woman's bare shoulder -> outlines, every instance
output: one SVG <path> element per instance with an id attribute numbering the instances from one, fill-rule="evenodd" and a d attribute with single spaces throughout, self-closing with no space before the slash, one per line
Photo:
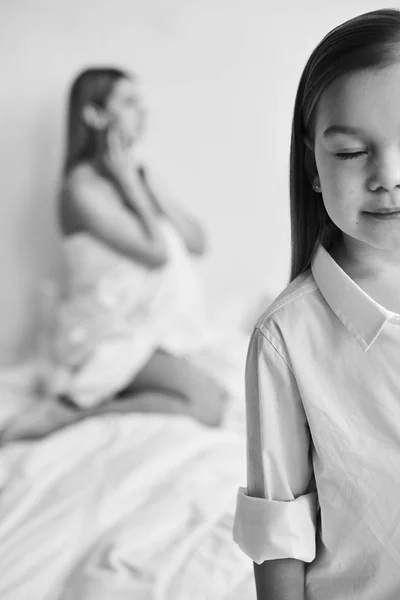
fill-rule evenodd
<path id="1" fill-rule="evenodd" d="M 92 165 L 86 163 L 82 163 L 73 168 L 66 176 L 64 179 L 62 188 L 63 194 L 75 196 L 83 188 L 85 188 L 89 185 L 97 188 L 101 183 L 100 179 Z"/>
<path id="2" fill-rule="evenodd" d="M 92 166 L 87 164 L 80 164 L 72 169 L 64 178 L 61 188 L 60 207 L 60 222 L 63 233 L 67 235 L 83 229 L 87 229 L 87 216 L 93 212 L 94 199 L 98 205 L 98 199 L 102 197 L 101 188 L 101 183 Z"/>

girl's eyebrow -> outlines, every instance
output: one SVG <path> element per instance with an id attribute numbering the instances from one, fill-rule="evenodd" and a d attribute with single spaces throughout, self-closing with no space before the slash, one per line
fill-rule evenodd
<path id="1" fill-rule="evenodd" d="M 323 134 L 324 137 L 330 137 L 339 134 L 351 135 L 355 135 L 359 137 L 364 137 L 365 135 L 362 129 L 355 127 L 348 126 L 342 125 L 332 125 L 325 130 Z"/>

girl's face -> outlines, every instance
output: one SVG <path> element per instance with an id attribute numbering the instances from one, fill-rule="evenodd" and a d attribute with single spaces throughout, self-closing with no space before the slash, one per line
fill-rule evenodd
<path id="1" fill-rule="evenodd" d="M 105 111 L 109 127 L 115 127 L 119 133 L 123 142 L 128 146 L 139 137 L 143 129 L 144 111 L 141 105 L 138 93 L 137 84 L 128 79 L 120 79 L 115 84 L 106 104 Z"/>
<path id="2" fill-rule="evenodd" d="M 315 129 L 315 159 L 325 207 L 331 219 L 343 233 L 345 243 L 370 247 L 380 250 L 400 250 L 400 63 L 380 69 L 358 71 L 339 78 L 324 92 L 318 107 Z"/>

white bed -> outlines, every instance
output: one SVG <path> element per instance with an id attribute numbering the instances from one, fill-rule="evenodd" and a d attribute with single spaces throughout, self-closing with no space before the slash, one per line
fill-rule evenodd
<path id="1" fill-rule="evenodd" d="M 245 482 L 244 402 L 241 388 L 231 405 L 222 428 L 209 429 L 186 417 L 137 414 L 111 414 L 94 417 L 59 431 L 42 440 L 10 444 L 0 449 L 0 600 L 255 600 L 252 565 L 232 541 L 232 527 L 237 488 Z M 236 381 L 242 381 L 242 373 L 235 372 Z"/>
<path id="2" fill-rule="evenodd" d="M 245 449 L 242 437 L 228 431 L 208 429 L 186 418 L 136 414 L 132 415 L 106 415 L 85 421 L 57 433 L 42 441 L 11 445 L 2 449 L 3 487 L 0 497 L 0 599 L 5 600 L 102 600 L 135 599 L 174 600 L 233 599 L 251 576 L 251 565 L 232 542 L 231 531 L 236 489 L 243 482 Z M 253 598 L 251 594 L 240 598 Z"/>

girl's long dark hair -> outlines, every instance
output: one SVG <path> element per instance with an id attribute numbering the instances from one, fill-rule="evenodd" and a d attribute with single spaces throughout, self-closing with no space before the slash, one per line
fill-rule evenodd
<path id="1" fill-rule="evenodd" d="M 314 191 L 311 184 L 312 174 L 310 170 L 310 152 L 303 140 L 308 139 L 313 146 L 313 135 L 317 109 L 320 98 L 329 85 L 339 77 L 354 71 L 367 68 L 380 68 L 400 61 L 400 11 L 393 9 L 382 9 L 363 14 L 348 21 L 332 30 L 320 43 L 311 55 L 302 74 L 296 95 L 291 138 L 290 167 L 291 237 L 292 248 L 290 281 L 309 268 L 315 250 L 320 243 L 328 244 L 336 236 L 340 236 L 340 232 L 329 218 L 320 195 Z"/>
<path id="2" fill-rule="evenodd" d="M 82 114 L 84 106 L 91 104 L 100 108 L 104 108 L 116 82 L 122 79 L 130 78 L 129 74 L 117 68 L 89 68 L 80 73 L 75 79 L 71 86 L 68 105 L 67 128 L 67 137 L 64 170 L 65 175 L 75 166 L 84 160 L 90 159 L 95 152 L 95 132 L 83 121 Z"/>

